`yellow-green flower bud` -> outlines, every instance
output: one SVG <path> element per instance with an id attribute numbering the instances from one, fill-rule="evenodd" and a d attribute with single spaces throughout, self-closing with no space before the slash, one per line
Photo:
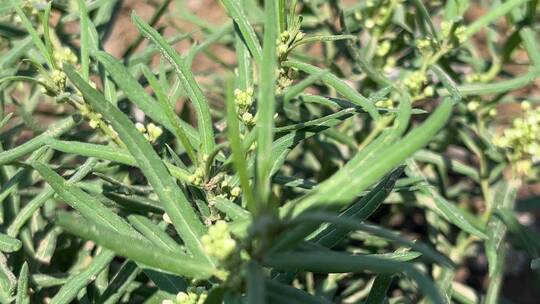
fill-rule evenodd
<path id="1" fill-rule="evenodd" d="M 241 192 L 241 188 L 237 186 L 233 188 L 230 193 L 233 197 L 237 197 L 240 196 Z"/>
<path id="2" fill-rule="evenodd" d="M 467 103 L 467 108 L 470 112 L 474 112 L 479 109 L 480 103 L 478 101 L 474 100 Z"/>
<path id="3" fill-rule="evenodd" d="M 72 65 L 75 65 L 78 61 L 78 60 L 77 56 L 73 53 L 71 49 L 67 47 L 63 47 L 63 48 L 55 50 L 53 56 L 58 65 L 58 66 L 62 67 L 64 62 L 66 62 Z"/>
<path id="4" fill-rule="evenodd" d="M 246 125 L 251 126 L 255 124 L 255 118 L 251 113 L 247 112 L 245 112 L 242 116 L 242 120 Z"/>
<path id="5" fill-rule="evenodd" d="M 288 50 L 288 46 L 285 44 L 282 43 L 277 46 L 277 52 L 279 57 L 280 57 L 284 56 L 287 52 Z"/>
<path id="6" fill-rule="evenodd" d="M 150 123 L 147 125 L 147 129 L 149 137 L 149 141 L 153 143 L 163 134 L 163 132 L 162 128 L 152 123 Z"/>
<path id="7" fill-rule="evenodd" d="M 372 29 L 375 25 L 375 21 L 372 19 L 370 18 L 365 21 L 364 26 L 368 29 Z"/>
<path id="8" fill-rule="evenodd" d="M 145 126 L 143 126 L 145 125 L 139 122 L 138 121 L 135 125 L 136 129 L 140 132 L 142 133 L 146 133 L 146 131 L 147 131 Z"/>
<path id="9" fill-rule="evenodd" d="M 227 259 L 232 253 L 236 248 L 236 242 L 231 236 L 229 232 L 228 223 L 222 220 L 216 222 L 213 226 L 209 227 L 207 234 L 201 237 L 201 241 L 204 249 L 207 254 L 217 259 L 222 261 Z"/>
<path id="10" fill-rule="evenodd" d="M 376 52 L 377 56 L 382 57 L 386 55 L 390 52 L 391 47 L 391 43 L 387 40 L 385 40 L 377 47 Z"/>
<path id="11" fill-rule="evenodd" d="M 423 94 L 424 92 L 424 96 L 428 97 L 432 97 L 435 93 L 435 88 L 434 90 L 433 86 L 428 86 L 424 89 Z"/>

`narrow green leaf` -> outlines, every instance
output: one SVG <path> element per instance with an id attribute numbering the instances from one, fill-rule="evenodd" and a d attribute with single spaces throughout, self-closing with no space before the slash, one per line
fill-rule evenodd
<path id="1" fill-rule="evenodd" d="M 125 293 L 129 287 L 130 284 L 135 281 L 136 278 L 140 271 L 136 264 L 130 261 L 125 261 L 122 265 L 118 271 L 109 283 L 107 287 L 104 291 L 99 298 L 96 303 L 105 304 L 110 304 L 117 303 Z"/>
<path id="2" fill-rule="evenodd" d="M 212 198 L 209 203 L 214 206 L 234 221 L 237 220 L 249 220 L 251 217 L 251 213 L 238 205 L 221 196 L 217 196 Z"/>
<path id="3" fill-rule="evenodd" d="M 252 26 L 244 13 L 243 9 L 238 0 L 220 0 L 220 3 L 224 6 L 226 10 L 228 15 L 233 19 L 241 34 L 244 42 L 257 64 L 262 65 L 262 50 L 258 39 Z"/>
<path id="4" fill-rule="evenodd" d="M 0 153 L 0 166 L 10 163 L 25 155 L 30 153 L 36 150 L 45 145 L 46 142 L 51 138 L 55 138 L 60 136 L 65 133 L 71 129 L 77 124 L 72 117 L 70 117 L 65 119 L 50 127 L 47 131 L 16 147 L 6 151 Z"/>
<path id="5" fill-rule="evenodd" d="M 417 185 L 420 194 L 416 194 L 420 201 L 428 201 L 429 204 L 433 204 L 437 212 L 440 214 L 450 222 L 463 230 L 481 239 L 486 239 L 487 237 L 485 233 L 469 222 L 463 212 L 453 204 L 449 202 L 431 187 L 427 179 L 423 174 L 415 162 L 408 159 L 407 163 L 410 169 L 409 176 L 413 178 L 422 178 L 425 184 Z"/>
<path id="6" fill-rule="evenodd" d="M 162 54 L 173 66 L 181 82 L 183 88 L 193 103 L 197 113 L 199 131 L 201 135 L 203 152 L 208 155 L 213 151 L 215 146 L 213 128 L 209 107 L 209 103 L 203 93 L 196 81 L 189 67 L 186 63 L 155 29 L 152 28 L 133 12 L 132 20 L 143 36 L 151 40 L 158 48 Z"/>
<path id="7" fill-rule="evenodd" d="M 317 212 L 319 213 L 309 213 L 298 217 L 291 223 L 316 223 L 320 224 L 326 222 L 330 223 L 340 229 L 352 231 L 353 230 L 360 230 L 392 241 L 402 246 L 409 247 L 413 250 L 422 253 L 427 258 L 433 262 L 441 264 L 447 267 L 453 268 L 455 266 L 452 260 L 451 260 L 443 254 L 423 243 L 411 241 L 395 232 L 382 227 L 358 222 L 354 219 L 352 219 L 336 216 L 332 214 Z"/>
<path id="8" fill-rule="evenodd" d="M 207 259 L 209 263 L 212 263 L 204 252 L 200 239 L 205 232 L 205 228 L 203 225 L 184 194 L 178 186 L 157 154 L 151 145 L 135 127 L 128 117 L 110 103 L 106 101 L 102 95 L 84 81 L 75 71 L 72 66 L 65 66 L 65 72 L 69 78 L 82 93 L 85 98 L 92 106 L 94 110 L 102 114 L 104 118 L 109 121 L 138 163 L 141 170 L 147 179 L 149 183 L 154 189 L 177 231 L 182 238 L 190 252 L 195 256 Z"/>
<path id="9" fill-rule="evenodd" d="M 129 151 L 123 148 L 73 141 L 64 141 L 52 139 L 46 141 L 47 146 L 55 150 L 79 155 L 89 157 L 94 157 L 99 159 L 106 160 L 132 166 L 138 166 L 137 161 L 130 153 Z M 166 161 L 165 160 L 165 165 L 173 177 L 183 182 L 188 182 L 188 179 L 191 174 L 186 170 L 176 166 Z"/>
<path id="10" fill-rule="evenodd" d="M 28 265 L 25 261 L 19 273 L 19 275 L 17 285 L 17 292 L 15 302 L 15 304 L 26 304 L 30 303 L 30 300 L 28 292 L 28 282 L 29 274 Z"/>
<path id="11" fill-rule="evenodd" d="M 39 240 L 38 245 L 35 256 L 35 261 L 41 264 L 46 265 L 50 265 L 57 243 L 59 234 L 61 230 L 55 227 L 51 229 L 46 233 L 44 237 Z"/>
<path id="12" fill-rule="evenodd" d="M 430 14 L 425 6 L 421 0 L 414 0 L 414 3 L 420 13 L 420 15 L 425 21 L 428 24 L 431 35 L 435 40 L 438 45 L 440 42 L 440 36 L 437 31 L 430 16 Z"/>
<path id="13" fill-rule="evenodd" d="M 248 88 L 252 88 L 253 80 L 253 75 L 252 62 L 250 56 L 249 50 L 244 42 L 243 36 L 240 32 L 235 30 L 235 47 L 238 66 L 237 68 L 236 87 L 242 90 L 247 90 Z M 245 0 L 241 0 L 240 4 L 243 5 L 245 4 Z"/>
<path id="14" fill-rule="evenodd" d="M 60 212 L 57 216 L 56 223 L 67 231 L 85 239 L 92 240 L 98 244 L 115 252 L 115 253 L 152 268 L 160 269 L 166 272 L 178 274 L 196 278 L 205 279 L 213 275 L 214 269 L 199 259 L 195 259 L 184 254 L 176 252 L 167 251 L 158 247 L 154 246 L 146 240 L 136 239 L 130 236 L 116 232 L 113 230 L 103 226 L 88 222 L 81 218 L 69 214 L 65 212 Z"/>
<path id="15" fill-rule="evenodd" d="M 285 103 L 288 102 L 299 95 L 300 93 L 313 84 L 321 79 L 323 75 L 324 75 L 330 72 L 329 71 L 323 70 L 319 73 L 313 74 L 310 75 L 306 78 L 297 83 L 292 85 L 287 88 L 286 89 L 283 95 L 283 99 Z"/>
<path id="16" fill-rule="evenodd" d="M 0 58 L 0 68 L 7 69 L 13 66 L 13 64 L 17 62 L 32 46 L 32 37 L 28 37 L 17 43 L 14 42 L 12 47 L 7 51 L 4 52 Z"/>
<path id="17" fill-rule="evenodd" d="M 252 260 L 247 263 L 247 278 L 246 297 L 247 303 L 257 303 L 266 304 L 266 287 L 264 271 L 262 267 Z"/>
<path id="18" fill-rule="evenodd" d="M 10 269 L 7 263 L 8 262 L 6 256 L 0 251 L 0 299 L 6 303 L 12 302 L 11 296 L 15 290 L 16 285 L 17 281 L 15 276 Z"/>
<path id="19" fill-rule="evenodd" d="M 373 103 L 369 102 L 369 100 L 363 96 L 343 81 L 332 74 L 328 73 L 321 76 L 321 80 L 327 85 L 335 89 L 336 91 L 355 104 L 359 106 L 371 115 L 375 119 L 379 119 L 379 114 L 376 108 Z M 309 74 L 320 74 L 324 71 L 319 68 L 309 64 L 298 61 L 289 60 L 283 63 L 284 67 L 285 66 L 296 68 L 305 72 Z"/>
<path id="20" fill-rule="evenodd" d="M 22 244 L 19 240 L 6 234 L 0 233 L 0 251 L 9 253 L 18 251 L 21 248 Z"/>
<path id="21" fill-rule="evenodd" d="M 359 222 L 365 221 L 381 205 L 391 192 L 394 187 L 397 180 L 403 173 L 405 167 L 399 167 L 389 174 L 370 191 L 367 195 L 363 197 L 357 202 L 353 204 L 342 212 L 339 216 L 345 218 L 357 220 Z M 326 247 L 331 248 L 335 246 L 348 234 L 349 230 L 347 229 L 341 229 L 335 225 L 330 225 L 324 228 L 323 228 L 312 238 L 309 240 Z"/>
<path id="22" fill-rule="evenodd" d="M 129 222 L 151 242 L 157 246 L 175 252 L 184 252 L 185 250 L 170 236 L 166 232 L 151 221 L 148 217 L 140 215 L 133 214 L 128 217 Z"/>
<path id="23" fill-rule="evenodd" d="M 358 45 L 351 40 L 347 40 L 345 43 L 348 51 L 354 60 L 353 59 L 354 64 L 358 69 L 362 71 L 372 80 L 380 85 L 387 86 L 393 86 L 393 82 L 389 79 L 380 71 L 373 66 L 370 61 L 365 54 L 358 50 Z M 350 34 L 349 27 L 347 23 L 344 11 L 342 10 L 340 17 L 340 23 L 345 33 Z"/>
<path id="24" fill-rule="evenodd" d="M 449 0 L 448 2 L 447 0 L 444 10 L 444 19 L 447 21 L 451 21 L 455 20 L 463 15 L 471 3 L 467 0 Z"/>
<path id="25" fill-rule="evenodd" d="M 54 51 L 52 43 L 50 36 L 50 18 L 52 6 L 52 2 L 49 2 L 45 8 L 44 12 L 43 13 L 42 23 L 43 27 L 43 37 L 48 54 L 54 54 Z"/>
<path id="26" fill-rule="evenodd" d="M 86 193 L 79 188 L 68 183 L 58 174 L 44 164 L 38 163 L 34 163 L 33 166 L 59 196 L 59 197 L 73 208 L 80 212 L 84 217 L 94 222 L 106 226 L 115 231 L 136 237 L 139 235 L 136 232 L 126 221 L 103 205 L 101 202 L 94 197 Z"/>
<path id="27" fill-rule="evenodd" d="M 370 290 L 369 294 L 366 300 L 366 304 L 380 304 L 384 303 L 385 298 L 393 278 L 392 275 L 377 275 Z"/>
<path id="28" fill-rule="evenodd" d="M 96 277 L 114 258 L 114 253 L 108 250 L 103 250 L 94 257 L 89 265 L 86 269 L 79 273 L 72 275 L 68 279 L 52 299 L 50 303 L 53 304 L 69 304 L 76 298 L 80 291 L 82 289 L 93 281 Z"/>
<path id="29" fill-rule="evenodd" d="M 191 160 L 193 164 L 197 164 L 197 157 L 195 151 L 188 138 L 187 133 L 182 126 L 180 120 L 176 114 L 160 84 L 158 80 L 150 70 L 147 66 L 142 66 L 142 71 L 145 77 L 148 81 L 157 98 L 162 111 L 170 124 L 174 130 L 173 134 L 179 139 Z"/>
<path id="30" fill-rule="evenodd" d="M 26 30 L 30 35 L 34 44 L 50 67 L 56 68 L 57 67 L 56 63 L 53 58 L 53 54 L 49 52 L 43 41 L 41 39 L 38 33 L 34 28 L 31 22 L 23 11 L 21 5 L 14 4 L 14 0 L 9 0 L 13 6 L 22 23 Z"/>
<path id="31" fill-rule="evenodd" d="M 413 155 L 413 159 L 420 162 L 424 162 L 433 164 L 439 167 L 443 167 L 445 171 L 447 170 L 462 174 L 470 178 L 475 181 L 479 181 L 479 174 L 478 170 L 471 166 L 464 164 L 457 160 L 451 159 L 443 155 L 438 154 L 430 151 L 426 149 L 423 149 L 418 151 Z"/>
<path id="32" fill-rule="evenodd" d="M 473 23 L 468 26 L 465 31 L 464 36 L 467 40 L 469 38 L 482 29 L 486 27 L 491 23 L 501 17 L 509 13 L 513 9 L 529 1 L 530 0 L 511 0 L 503 2 L 502 4 L 495 5 L 489 11 L 489 12 L 477 19 Z"/>
<path id="33" fill-rule="evenodd" d="M 505 259 L 506 261 L 507 250 L 505 246 L 501 246 L 495 249 L 496 251 L 492 253 L 496 261 L 490 260 L 489 265 L 490 270 L 489 274 L 490 280 L 489 285 L 487 289 L 486 295 L 483 303 L 488 304 L 496 304 L 500 303 L 500 299 L 499 299 L 503 281 L 504 277 Z"/>
<path id="34" fill-rule="evenodd" d="M 432 65 L 431 67 L 430 65 L 431 70 L 435 72 L 435 73 L 439 78 L 444 87 L 446 88 L 449 93 L 453 98 L 454 102 L 458 102 L 462 100 L 462 97 L 460 92 L 455 82 L 440 66 L 436 65 Z"/>
<path id="35" fill-rule="evenodd" d="M 8 123 L 10 121 L 14 114 L 14 112 L 13 112 L 6 114 L 2 119 L 0 122 L 0 129 L 4 128 Z"/>
<path id="36" fill-rule="evenodd" d="M 268 152 L 272 148 L 275 105 L 276 76 L 277 64 L 277 55 L 276 46 L 278 23 L 278 15 L 276 1 L 265 1 L 265 10 L 264 33 L 262 61 L 260 70 L 259 79 L 264 79 L 259 85 L 257 103 L 257 147 L 256 170 L 256 177 L 255 189 L 257 189 L 257 199 L 260 206 L 258 210 L 264 209 L 263 206 L 267 204 L 270 196 L 271 186 L 271 179 L 272 157 Z"/>
<path id="37" fill-rule="evenodd" d="M 535 270 L 540 274 L 540 269 L 534 267 L 534 262 L 540 260 L 540 234 L 526 226 L 523 225 L 518 221 L 514 212 L 506 208 L 499 208 L 495 213 L 505 224 L 509 232 L 528 253 L 531 258 L 531 262 L 530 263 L 531 269 Z"/>
<path id="38" fill-rule="evenodd" d="M 187 287 L 187 283 L 181 276 L 175 275 L 152 269 L 143 269 L 144 274 L 150 279 L 158 286 L 160 290 L 175 295 L 181 291 L 185 291 Z"/>
<path id="39" fill-rule="evenodd" d="M 136 159 L 131 155 L 127 149 L 114 146 L 101 145 L 82 142 L 56 140 L 47 140 L 46 145 L 52 149 L 66 153 L 74 154 L 88 157 L 92 157 L 128 165 L 133 166 L 137 165 Z"/>
<path id="40" fill-rule="evenodd" d="M 329 120 L 333 120 L 335 119 L 341 121 L 350 117 L 355 111 L 354 107 L 353 108 L 345 109 L 335 113 L 322 117 L 307 121 L 296 124 L 293 124 L 282 127 L 276 128 L 274 130 L 275 133 L 279 133 L 307 128 L 312 127 L 318 127 L 326 124 Z"/>
<path id="41" fill-rule="evenodd" d="M 62 273 L 60 274 L 49 275 L 45 274 L 32 274 L 30 277 L 30 282 L 36 286 L 44 288 L 47 288 L 62 285 L 66 282 L 69 276 L 66 274 Z"/>
<path id="42" fill-rule="evenodd" d="M 381 274 L 391 274 L 404 272 L 416 280 L 420 287 L 426 295 L 430 297 L 433 303 L 442 303 L 442 298 L 433 282 L 411 266 L 406 263 L 393 261 L 381 258 L 358 255 L 352 255 L 334 252 L 324 254 L 317 252 L 297 252 L 293 253 L 284 253 L 267 256 L 264 260 L 265 266 L 275 268 L 281 270 L 292 270 L 307 271 L 319 273 L 341 273 L 371 271 Z"/>
<path id="43" fill-rule="evenodd" d="M 167 114 L 162 107 L 158 106 L 158 103 L 149 95 L 146 92 L 139 82 L 134 78 L 121 62 L 109 54 L 101 51 L 97 51 L 92 54 L 106 69 L 114 80 L 122 90 L 127 97 L 134 103 L 147 115 L 155 121 L 164 126 L 174 134 L 176 134 L 176 129 L 169 118 L 170 114 Z M 194 146 L 198 146 L 200 142 L 199 136 L 195 130 L 188 124 L 178 119 L 173 119 L 180 124 L 182 129 L 186 132 L 192 145 Z"/>
<path id="44" fill-rule="evenodd" d="M 79 21 L 80 19 L 80 52 L 81 72 L 83 79 L 88 81 L 89 77 L 90 67 L 90 57 L 89 59 L 90 45 L 89 41 L 90 39 L 90 21 L 88 16 L 86 4 L 84 0 L 77 0 L 79 10 L 80 14 Z"/>
<path id="45" fill-rule="evenodd" d="M 459 91 L 463 96 L 480 95 L 496 94 L 503 93 L 516 90 L 526 86 L 537 79 L 540 75 L 540 70 L 532 70 L 520 76 L 513 77 L 512 79 L 506 80 L 497 81 L 492 83 L 484 84 L 468 84 L 462 85 L 457 87 Z"/>
<path id="46" fill-rule="evenodd" d="M 300 289 L 295 288 L 288 285 L 282 284 L 273 280 L 266 280 L 267 297 L 270 303 L 276 303 L 299 304 L 329 304 L 330 302 L 321 297 L 312 295 Z"/>
<path id="47" fill-rule="evenodd" d="M 358 154 L 338 172 L 328 179 L 320 184 L 314 191 L 302 199 L 296 206 L 294 214 L 298 214 L 303 211 L 318 206 L 342 206 L 348 204 L 350 200 L 393 168 L 415 152 L 427 144 L 431 139 L 444 125 L 450 116 L 454 103 L 449 100 L 445 100 L 423 124 L 407 134 L 404 138 L 382 148 L 376 153 L 373 150 L 374 157 L 368 163 L 361 160 L 366 159 L 362 153 Z"/>
<path id="48" fill-rule="evenodd" d="M 501 263 L 505 261 L 499 257 L 504 247 L 503 243 L 506 235 L 506 226 L 500 219 L 494 216 L 491 216 L 486 227 L 486 231 L 488 238 L 485 244 L 486 250 L 486 254 L 488 261 L 490 275 L 494 275 L 499 272 L 502 267 Z M 496 184 L 493 194 L 493 200 L 489 207 L 489 212 L 492 213 L 496 210 L 505 208 L 512 210 L 514 209 L 518 187 L 517 183 L 513 181 L 508 182 L 503 180 Z"/>
<path id="49" fill-rule="evenodd" d="M 306 44 L 318 42 L 326 42 L 344 40 L 354 40 L 357 38 L 353 35 L 347 35 L 341 34 L 343 35 L 319 35 L 306 37 L 300 40 L 293 43 L 290 47 L 290 49 L 292 49 L 301 45 Z"/>

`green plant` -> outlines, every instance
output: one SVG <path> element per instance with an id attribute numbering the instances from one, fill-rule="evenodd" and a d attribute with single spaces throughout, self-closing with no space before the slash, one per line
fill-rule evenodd
<path id="1" fill-rule="evenodd" d="M 507 249 L 516 248 L 527 252 L 532 270 L 539 271 L 539 233 L 517 221 L 516 192 L 522 185 L 538 180 L 540 115 L 537 96 L 521 96 L 517 90 L 534 82 L 540 74 L 540 52 L 537 42 L 537 0 L 494 1 L 486 14 L 467 24 L 463 17 L 473 2 L 452 0 L 442 4 L 395 0 L 362 1 L 353 5 L 321 0 L 219 0 L 230 20 L 216 27 L 188 11 L 182 1 L 160 1 L 148 23 L 134 12 L 130 18 L 139 35 L 119 59 L 102 50 L 118 14 L 118 1 L 36 1 L 10 0 L 0 3 L 0 86 L 1 90 L 0 213 L 0 301 L 31 304 L 49 299 L 51 303 L 345 303 L 424 302 L 499 303 Z M 468 267 L 466 258 L 486 254 L 489 284 L 485 290 L 462 283 L 456 277 L 457 268 Z M 182 19 L 198 26 L 199 30 L 166 38 L 159 30 L 163 15 Z M 389 228 L 396 218 L 407 218 L 410 213 L 421 217 L 421 240 L 410 241 L 404 220 L 398 220 L 402 233 Z M 497 106 L 520 102 L 524 111 L 509 128 L 497 115 Z M 201 81 L 192 68 L 203 55 L 220 65 Z M 234 53 L 233 64 L 210 47 L 220 46 Z M 53 125 L 45 126 L 41 116 L 44 107 L 52 108 Z M 174 43 L 201 40 L 179 54 Z M 484 43 L 474 38 L 484 35 L 490 55 L 480 53 Z M 193 111 L 176 112 L 178 101 Z M 510 64 L 522 62 L 518 76 Z M 473 208 L 473 201 L 481 201 L 481 208 Z M 79 25 L 79 35 L 68 28 Z M 492 25 L 505 18 L 505 25 Z M 25 129 L 35 134 L 29 140 Z"/>

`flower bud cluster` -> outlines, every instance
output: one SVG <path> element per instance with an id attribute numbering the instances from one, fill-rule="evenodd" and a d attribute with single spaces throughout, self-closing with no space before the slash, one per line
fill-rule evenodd
<path id="1" fill-rule="evenodd" d="M 44 78 L 39 79 L 45 85 L 41 89 L 42 92 L 50 96 L 54 97 L 59 95 L 65 90 L 67 76 L 63 71 L 55 69 Z"/>
<path id="2" fill-rule="evenodd" d="M 296 72 L 292 69 L 288 69 L 280 68 L 277 72 L 278 76 L 277 77 L 277 83 L 276 92 L 277 94 L 281 94 L 284 90 L 292 84 L 293 80 L 291 74 L 293 74 Z"/>
<path id="3" fill-rule="evenodd" d="M 465 82 L 469 83 L 473 83 L 477 82 L 484 83 L 489 82 L 491 79 L 490 75 L 479 73 L 471 73 L 473 74 L 468 74 L 465 78 Z"/>
<path id="4" fill-rule="evenodd" d="M 416 47 L 419 49 L 420 53 L 425 54 L 429 53 L 433 48 L 433 40 L 431 37 L 427 37 L 425 38 L 424 38 L 416 40 Z"/>
<path id="5" fill-rule="evenodd" d="M 424 72 L 418 71 L 414 71 L 416 72 L 411 73 L 408 75 L 406 77 L 403 81 L 404 85 L 412 92 L 416 92 L 420 91 L 427 82 L 428 80 Z"/>
<path id="6" fill-rule="evenodd" d="M 383 71 L 388 74 L 392 72 L 392 70 L 396 67 L 397 61 L 396 57 L 392 56 L 388 56 L 386 59 L 386 61 L 383 67 Z"/>
<path id="7" fill-rule="evenodd" d="M 284 30 L 279 36 L 276 42 L 276 47 L 278 58 L 282 61 L 286 59 L 287 55 L 291 49 L 290 48 L 293 43 L 300 41 L 305 37 L 305 33 L 299 30 L 299 24 L 296 25 L 298 26 L 294 26 L 291 30 Z"/>
<path id="8" fill-rule="evenodd" d="M 166 300 L 162 301 L 162 304 L 203 304 L 206 300 L 208 296 L 208 291 L 203 287 L 188 287 L 185 292 L 179 292 L 176 296 L 175 300 Z"/>
<path id="9" fill-rule="evenodd" d="M 256 117 L 252 115 L 249 111 L 253 103 L 253 98 L 254 92 L 253 88 L 249 88 L 244 91 L 237 88 L 234 92 L 234 97 L 235 97 L 234 101 L 237 107 L 238 114 L 240 115 L 240 118 L 245 125 L 250 126 L 255 125 L 256 121 Z"/>
<path id="10" fill-rule="evenodd" d="M 494 139 L 494 143 L 499 147 L 506 149 L 508 157 L 518 174 L 527 177 L 534 177 L 533 166 L 540 162 L 540 136 L 537 135 L 540 134 L 540 106 L 533 110 L 530 103 L 526 101 L 522 103 L 522 109 L 524 113 L 524 117 L 519 117 L 514 119 L 511 127 L 504 130 L 502 134 Z"/>
<path id="11" fill-rule="evenodd" d="M 394 107 L 394 102 L 391 98 L 387 98 L 389 99 L 381 100 L 376 102 L 375 105 L 380 108 L 393 109 Z"/>
<path id="12" fill-rule="evenodd" d="M 224 261 L 235 251 L 237 244 L 235 240 L 232 237 L 229 231 L 229 227 L 228 223 L 222 220 L 218 220 L 214 225 L 210 226 L 206 235 L 202 236 L 201 240 L 204 249 L 206 253 L 210 256 L 215 258 L 220 261 Z"/>
<path id="13" fill-rule="evenodd" d="M 223 194 L 222 195 L 226 196 L 227 193 L 232 199 L 239 197 L 241 194 L 241 188 L 237 186 L 233 186 L 229 184 L 229 182 L 226 177 L 222 182 L 221 181 L 220 187 Z"/>
<path id="14" fill-rule="evenodd" d="M 152 123 L 150 123 L 145 126 L 144 124 L 140 123 L 136 123 L 136 127 L 144 136 L 150 143 L 155 143 L 159 137 L 163 134 L 163 129 L 160 127 Z"/>
<path id="15" fill-rule="evenodd" d="M 192 175 L 188 177 L 188 182 L 196 186 L 201 186 L 204 184 L 205 174 L 204 170 L 202 167 L 198 167 Z"/>
<path id="16" fill-rule="evenodd" d="M 449 41 L 458 45 L 464 43 L 466 40 L 466 27 L 462 25 L 457 25 L 452 22 L 444 21 L 442 22 L 441 23 L 441 30 L 443 37 L 447 39 Z"/>
<path id="17" fill-rule="evenodd" d="M 89 125 L 92 129 L 96 129 L 97 128 L 103 123 L 104 123 L 102 119 L 102 115 L 93 111 L 92 110 L 88 105 L 84 104 L 79 108 L 81 115 L 89 121 Z"/>
<path id="18" fill-rule="evenodd" d="M 54 59 L 59 67 L 63 67 L 63 63 L 68 63 L 72 65 L 73 65 L 77 64 L 78 60 L 77 56 L 73 53 L 71 49 L 67 47 L 63 47 L 55 50 L 53 55 Z"/>
<path id="19" fill-rule="evenodd" d="M 392 46 L 389 40 L 384 40 L 377 46 L 376 53 L 377 56 L 382 57 L 386 56 L 390 51 Z"/>
<path id="20" fill-rule="evenodd" d="M 403 0 L 380 0 L 382 1 L 367 0 L 364 7 L 360 10 L 354 11 L 353 18 L 357 21 L 361 22 L 364 28 L 371 30 L 375 29 L 379 27 L 383 27 L 388 21 L 392 14 L 394 8 L 396 4 L 403 2 Z"/>

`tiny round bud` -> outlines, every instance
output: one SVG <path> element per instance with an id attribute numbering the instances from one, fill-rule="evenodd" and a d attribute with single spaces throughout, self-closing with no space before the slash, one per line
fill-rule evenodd
<path id="1" fill-rule="evenodd" d="M 433 87 L 434 86 L 427 86 L 424 90 L 424 95 L 427 97 L 432 97 L 434 95 L 435 91 Z"/>
<path id="2" fill-rule="evenodd" d="M 480 105 L 478 101 L 472 100 L 474 101 L 469 102 L 467 105 L 467 109 L 471 112 L 472 112 L 476 111 L 479 107 Z"/>
<path id="3" fill-rule="evenodd" d="M 246 122 L 247 122 L 253 119 L 253 115 L 251 113 L 247 112 L 242 115 L 242 120 Z"/>
<path id="4" fill-rule="evenodd" d="M 135 125 L 136 128 L 139 132 L 144 133 L 146 132 L 146 127 L 144 126 L 145 125 L 139 122 L 138 121 Z"/>
<path id="5" fill-rule="evenodd" d="M 176 296 L 176 301 L 181 303 L 187 301 L 189 298 L 188 294 L 184 292 L 179 292 Z"/>
<path id="6" fill-rule="evenodd" d="M 372 29 L 375 25 L 375 21 L 372 19 L 370 18 L 366 20 L 364 25 L 366 25 L 364 26 L 368 29 Z"/>
<path id="7" fill-rule="evenodd" d="M 238 197 L 240 195 L 241 191 L 240 187 L 237 186 L 233 188 L 230 193 L 233 197 Z"/>

